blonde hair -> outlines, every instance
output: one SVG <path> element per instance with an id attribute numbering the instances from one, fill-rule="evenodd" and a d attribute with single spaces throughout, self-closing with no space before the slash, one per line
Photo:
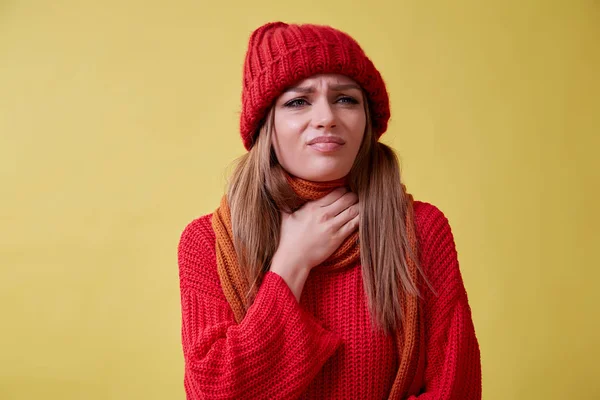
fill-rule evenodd
<path id="1" fill-rule="evenodd" d="M 412 253 L 406 230 L 405 217 L 409 200 L 401 185 L 400 170 L 397 156 L 392 148 L 377 141 L 373 134 L 369 107 L 365 104 L 366 128 L 362 143 L 348 178 L 348 187 L 358 195 L 360 205 L 359 240 L 364 288 L 373 325 L 388 333 L 400 329 L 405 317 L 402 307 L 402 296 L 420 296 L 417 284 L 410 278 L 406 256 L 412 258 L 422 276 L 418 254 Z M 285 177 L 283 168 L 278 162 L 271 143 L 274 132 L 274 112 L 272 108 L 267 115 L 251 150 L 239 158 L 229 181 L 227 196 L 231 212 L 234 245 L 240 267 L 251 287 L 246 299 L 249 307 L 264 275 L 268 270 L 279 242 L 281 217 L 280 210 L 293 213 L 303 202 L 290 187 Z"/>

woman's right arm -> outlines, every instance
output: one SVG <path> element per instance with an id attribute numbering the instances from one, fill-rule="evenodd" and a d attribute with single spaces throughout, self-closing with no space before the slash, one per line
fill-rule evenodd
<path id="1" fill-rule="evenodd" d="M 182 343 L 185 362 L 185 376 L 184 381 L 187 399 L 276 398 L 296 398 L 304 391 L 327 360 L 335 351 L 341 340 L 334 334 L 322 328 L 316 319 L 302 309 L 293 293 L 282 277 L 273 272 L 266 274 L 253 303 L 243 320 L 238 325 L 234 319 L 233 313 L 222 291 L 216 267 L 214 239 L 209 215 L 194 221 L 187 226 L 182 234 L 178 248 L 182 315 Z"/>

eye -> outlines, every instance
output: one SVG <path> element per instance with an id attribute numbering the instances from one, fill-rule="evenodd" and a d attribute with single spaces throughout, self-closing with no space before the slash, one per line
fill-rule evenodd
<path id="1" fill-rule="evenodd" d="M 342 103 L 351 104 L 359 104 L 359 102 L 355 99 L 353 97 L 347 96 L 341 96 L 337 101 Z"/>
<path id="2" fill-rule="evenodd" d="M 299 98 L 295 99 L 294 99 L 284 104 L 284 107 L 288 107 L 292 108 L 299 107 L 306 105 L 308 105 L 308 103 L 305 99 Z"/>

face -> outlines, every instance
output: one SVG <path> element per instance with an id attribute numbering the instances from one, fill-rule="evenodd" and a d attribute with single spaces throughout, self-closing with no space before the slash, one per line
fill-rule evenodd
<path id="1" fill-rule="evenodd" d="M 366 124 L 366 118 L 363 94 L 359 84 L 344 75 L 324 74 L 310 77 L 287 89 L 275 102 L 274 121 L 273 146 L 279 162 L 289 174 L 311 181 L 327 181 L 342 178 L 348 174 L 358 153 L 364 135 Z"/>

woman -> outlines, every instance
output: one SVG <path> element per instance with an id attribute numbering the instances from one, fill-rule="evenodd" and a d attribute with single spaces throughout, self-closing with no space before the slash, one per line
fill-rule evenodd
<path id="1" fill-rule="evenodd" d="M 251 35 L 244 66 L 241 124 L 241 136 L 248 153 L 241 158 L 217 211 L 192 221 L 183 231 L 178 249 L 182 310 L 182 337 L 185 366 L 184 383 L 188 399 L 220 398 L 269 399 L 315 398 L 336 399 L 481 399 L 480 355 L 450 227 L 442 212 L 431 204 L 414 201 L 401 182 L 397 158 L 391 148 L 377 141 L 386 129 L 390 114 L 388 96 L 382 77 L 360 47 L 349 35 L 327 26 L 274 23 L 261 26 Z"/>

